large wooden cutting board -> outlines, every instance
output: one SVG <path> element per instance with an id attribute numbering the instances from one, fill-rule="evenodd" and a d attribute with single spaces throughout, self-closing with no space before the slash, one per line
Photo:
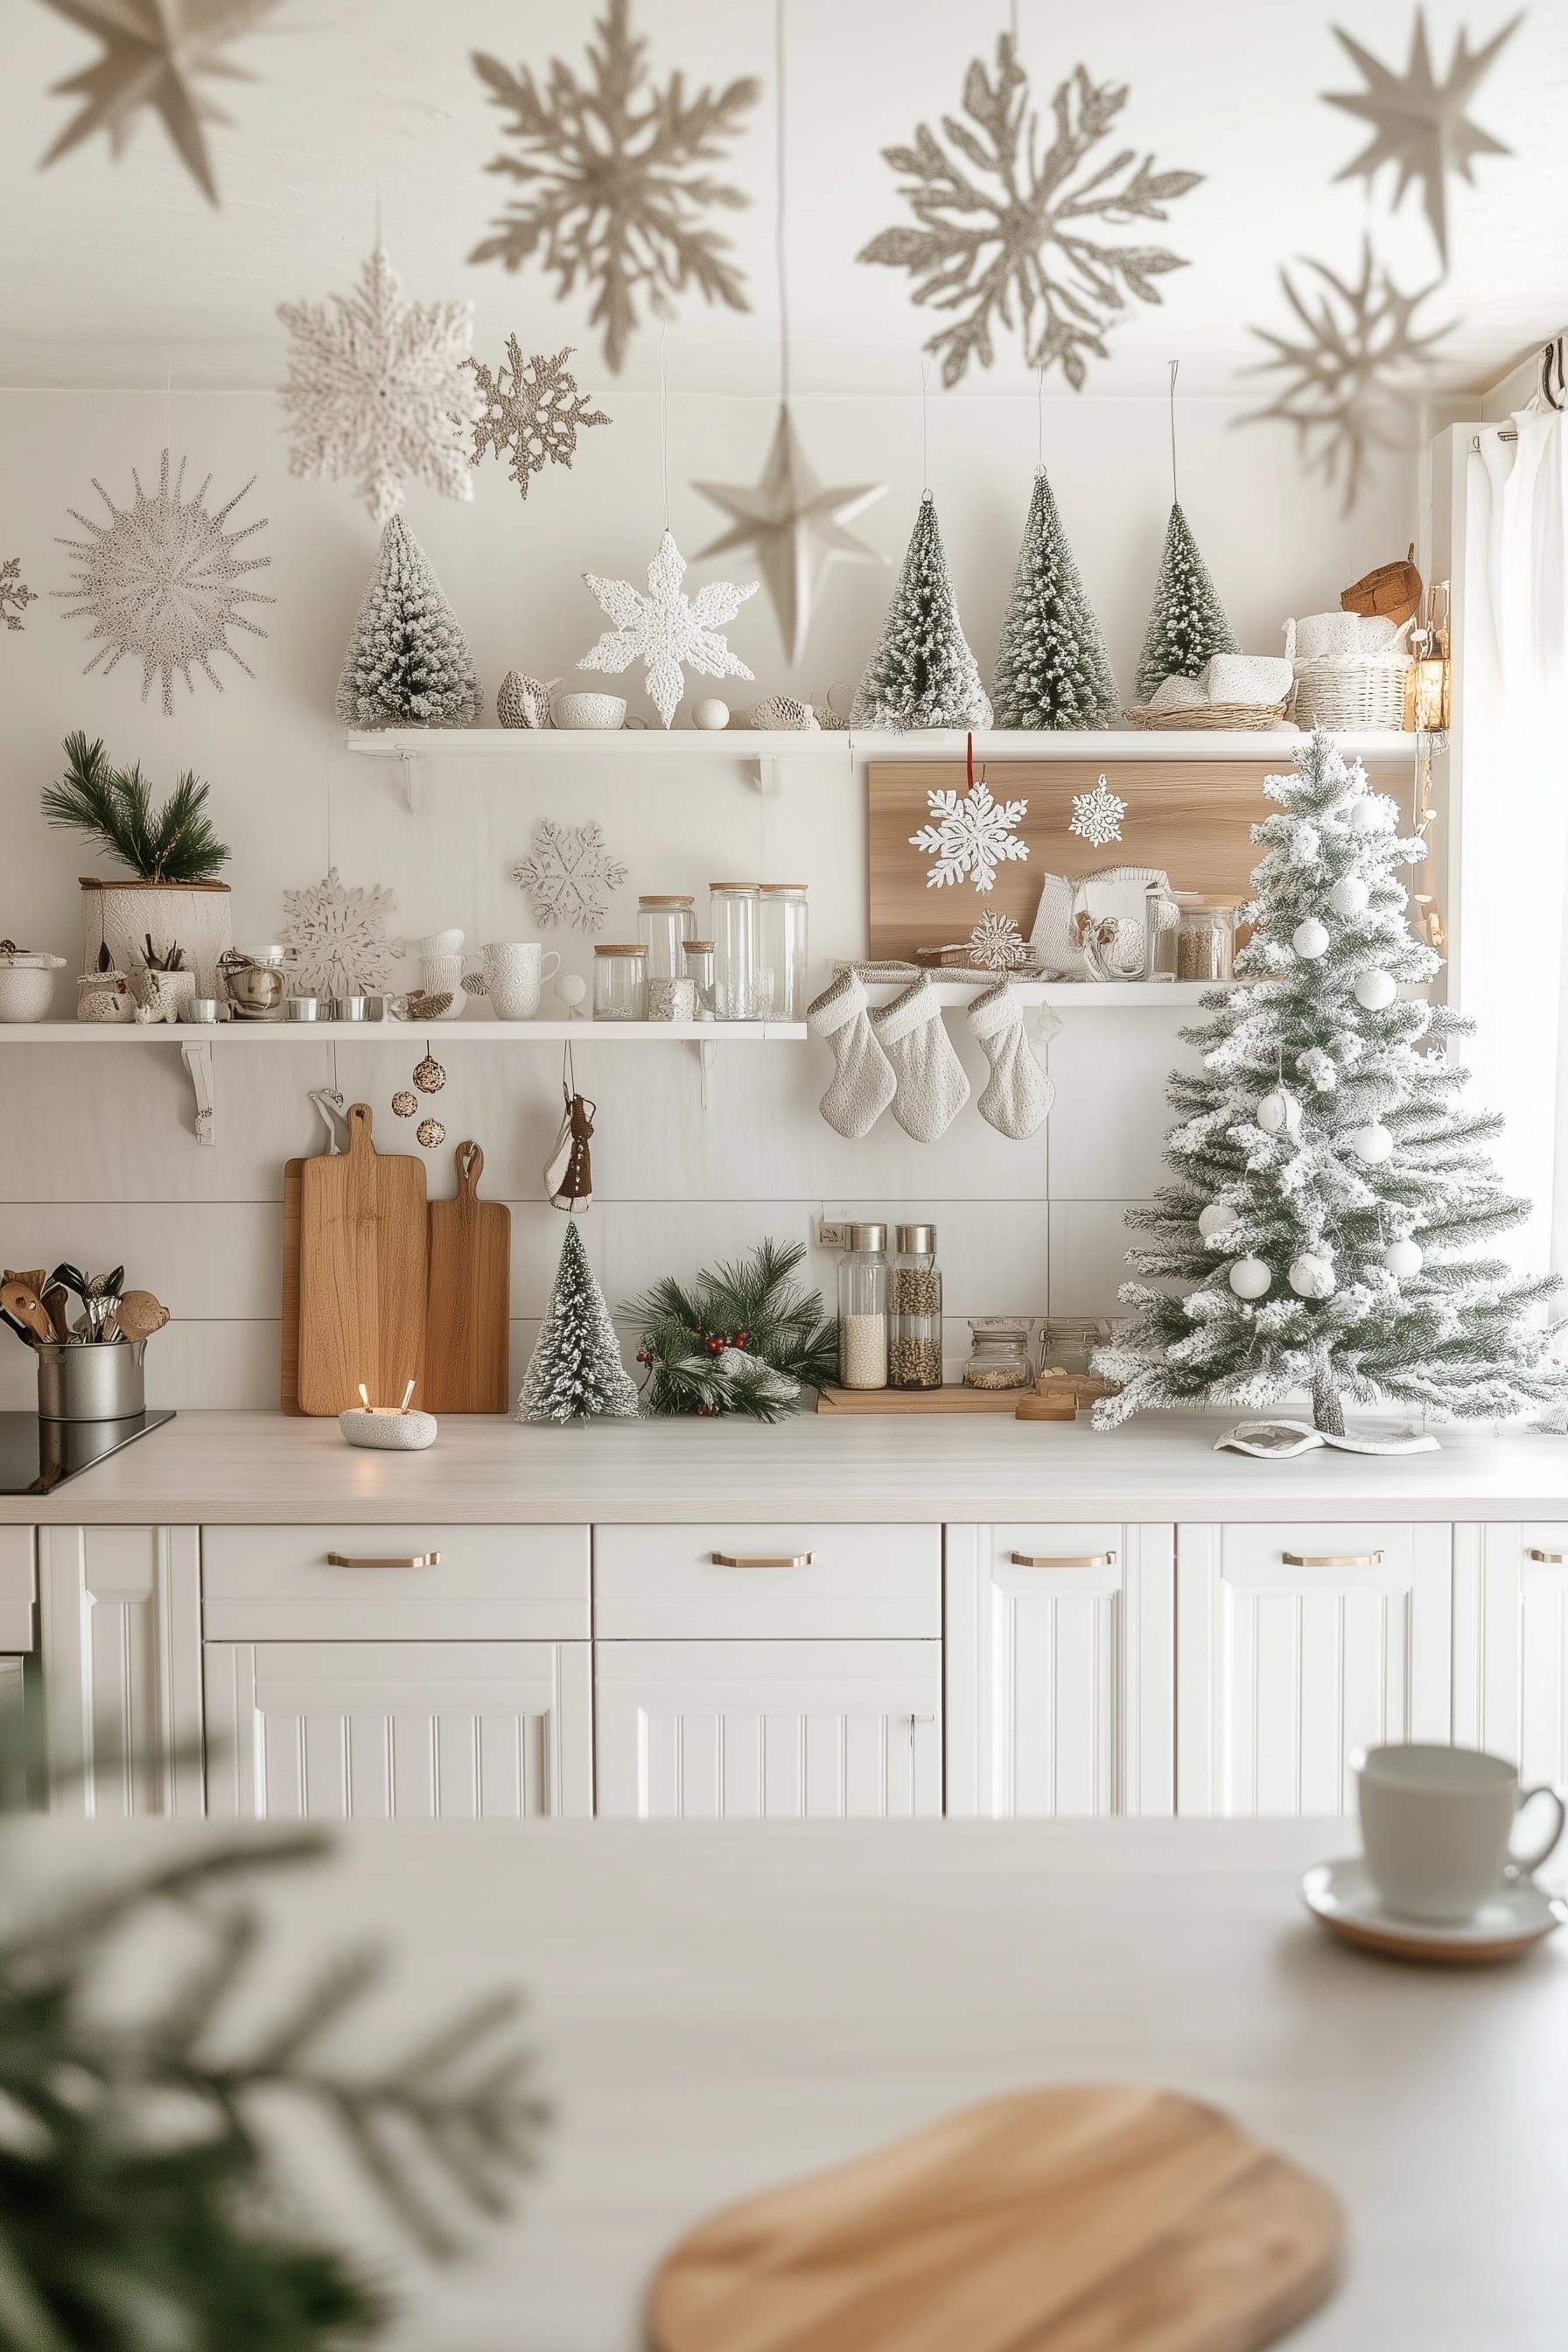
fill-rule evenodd
<path id="1" fill-rule="evenodd" d="M 303 1159 L 292 1159 L 285 1162 L 283 1175 L 283 1214 L 280 1349 L 280 1410 L 286 1414 L 299 1416 L 301 1412 L 299 1391 L 300 1202 Z"/>
<path id="2" fill-rule="evenodd" d="M 1135 2087 L 1075 2086 L 1026 2093 L 969 2108 L 859 2161 L 748 2200 L 700 2225 L 665 2261 L 652 2286 L 648 2316 L 658 2352 L 1247 2352 L 1271 2342 L 1327 2296 L 1338 2273 L 1341 2230 L 1336 2202 L 1319 2182 L 1254 2142 L 1224 2113 L 1166 2092 Z"/>
<path id="3" fill-rule="evenodd" d="M 502 1412 L 509 1403 L 510 1212 L 504 1203 L 479 1201 L 477 1191 L 485 1159 L 479 1144 L 467 1140 L 457 1147 L 457 1197 L 429 1203 L 429 1252 L 423 1405 L 433 1413 Z"/>
<path id="4" fill-rule="evenodd" d="M 426 1208 L 424 1166 L 412 1157 L 375 1153 L 370 1107 L 356 1103 L 348 1109 L 348 1149 L 342 1155 L 308 1159 L 300 1172 L 299 1398 L 302 1413 L 330 1415 L 358 1403 L 361 1381 L 374 1403 L 401 1402 L 408 1380 L 422 1378 L 426 1317 Z"/>

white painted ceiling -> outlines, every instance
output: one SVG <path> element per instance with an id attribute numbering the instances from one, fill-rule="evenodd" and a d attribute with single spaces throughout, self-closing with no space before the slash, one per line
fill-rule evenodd
<path id="1" fill-rule="evenodd" d="M 37 0 L 5 0 L 0 114 L 1 382 L 13 385 L 158 386 L 188 390 L 271 386 L 282 373 L 278 301 L 349 290 L 371 241 L 378 197 L 388 250 L 409 294 L 476 302 L 478 348 L 494 357 L 512 330 L 529 350 L 575 341 L 582 381 L 603 394 L 612 388 L 581 294 L 563 303 L 541 272 L 466 263 L 504 193 L 484 167 L 499 147 L 500 121 L 469 62 L 475 48 L 541 68 L 553 56 L 579 64 L 595 6 L 529 0 L 285 0 L 232 54 L 256 76 L 219 90 L 231 122 L 209 132 L 222 208 L 210 208 L 148 115 L 118 163 L 100 136 L 42 173 L 36 166 L 71 110 L 48 86 L 93 61 L 98 47 Z M 1207 175 L 1161 226 L 1122 234 L 1167 243 L 1193 266 L 1163 280 L 1163 307 L 1134 310 L 1089 377 L 1090 395 L 1142 395 L 1163 388 L 1167 359 L 1181 357 L 1183 394 L 1234 394 L 1237 370 L 1258 355 L 1249 327 L 1281 323 L 1279 264 L 1302 254 L 1351 268 L 1369 224 L 1403 283 L 1435 278 L 1437 263 L 1415 190 L 1392 215 L 1393 180 L 1333 182 L 1367 131 L 1317 94 L 1361 86 L 1331 28 L 1339 23 L 1390 64 L 1404 66 L 1414 12 L 1405 0 L 1341 0 L 1331 9 L 1279 0 L 1114 0 L 1092 13 L 1019 0 L 1020 52 L 1040 102 L 1075 63 L 1131 89 L 1118 131 L 1159 165 Z M 910 305 L 904 273 L 855 261 L 867 238 L 908 216 L 879 149 L 957 110 L 968 59 L 989 52 L 1009 12 L 940 0 L 784 0 L 788 31 L 788 239 L 795 392 L 905 394 L 917 389 L 928 315 Z M 1429 306 L 1433 318 L 1461 317 L 1443 381 L 1448 389 L 1483 387 L 1568 316 L 1568 0 L 1536 0 L 1480 90 L 1473 113 L 1513 154 L 1482 160 L 1452 198 L 1452 276 Z M 753 303 L 742 316 L 684 297 L 667 343 L 671 386 L 766 395 L 777 389 L 773 0 L 633 0 L 657 79 L 680 68 L 691 83 L 756 75 L 764 93 L 726 169 L 752 202 L 724 219 Z M 1426 12 L 1440 74 L 1461 23 L 1478 46 L 1507 19 L 1509 0 L 1438 1 Z M 1017 394 L 1030 380 L 1016 342 L 1003 333 L 995 365 L 943 399 Z M 659 333 L 637 336 L 620 383 L 642 391 L 657 380 Z"/>

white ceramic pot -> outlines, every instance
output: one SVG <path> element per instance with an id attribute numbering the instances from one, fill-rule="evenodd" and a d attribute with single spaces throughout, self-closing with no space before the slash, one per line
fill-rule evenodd
<path id="1" fill-rule="evenodd" d="M 538 941 L 485 942 L 480 951 L 479 972 L 468 976 L 464 984 L 470 993 L 487 996 L 493 1017 L 506 1022 L 533 1019 L 539 1009 L 542 983 L 559 971 L 561 958 L 557 950 L 544 951 Z"/>
<path id="2" fill-rule="evenodd" d="M 55 992 L 55 973 L 65 966 L 66 959 L 41 951 L 0 946 L 0 1023 L 37 1023 L 48 1018 Z"/>
<path id="3" fill-rule="evenodd" d="M 557 702 L 555 715 L 557 727 L 566 730 L 618 730 L 625 725 L 627 706 L 625 698 L 603 693 L 575 693 L 560 696 Z"/>
<path id="4" fill-rule="evenodd" d="M 221 997 L 224 992 L 218 971 L 219 959 L 232 945 L 231 901 L 228 885 L 81 880 L 84 921 L 84 971 L 96 968 L 100 946 L 107 945 L 117 969 L 128 972 L 145 959 L 145 939 L 150 933 L 155 950 L 163 955 L 176 944 L 184 950 L 184 968 L 195 975 L 197 995 Z"/>

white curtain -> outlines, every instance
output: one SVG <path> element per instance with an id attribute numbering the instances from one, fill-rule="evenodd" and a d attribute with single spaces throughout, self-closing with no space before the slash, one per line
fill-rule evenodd
<path id="1" fill-rule="evenodd" d="M 1475 1106 L 1501 1112 L 1508 1125 L 1494 1151 L 1505 1185 L 1532 1202 L 1531 1222 L 1499 1246 L 1522 1270 L 1568 1272 L 1568 414 L 1521 411 L 1509 428 L 1517 439 L 1483 427 L 1468 466 L 1463 616 L 1454 714 L 1461 758 L 1462 821 L 1459 845 L 1459 1006 L 1478 1025 L 1460 1051 L 1473 1073 Z"/>

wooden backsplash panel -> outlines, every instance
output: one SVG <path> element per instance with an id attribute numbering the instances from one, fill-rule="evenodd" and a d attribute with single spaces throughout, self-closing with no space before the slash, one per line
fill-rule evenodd
<path id="1" fill-rule="evenodd" d="M 1161 867 L 1176 889 L 1248 896 L 1251 872 L 1261 856 L 1250 831 L 1274 806 L 1262 791 L 1265 776 L 1289 769 L 1289 754 L 1280 750 L 1271 757 L 1209 762 L 993 760 L 976 765 L 997 801 L 1026 799 L 1028 805 L 1016 835 L 1028 845 L 1029 859 L 999 866 L 991 893 L 977 893 L 968 877 L 956 887 L 928 887 L 931 854 L 910 846 L 910 837 L 932 819 L 926 797 L 930 790 L 967 789 L 963 761 L 911 760 L 868 763 L 868 953 L 875 959 L 910 958 L 916 950 L 966 940 L 982 913 L 992 911 L 1015 919 L 1026 939 L 1032 929 L 1044 873 L 1079 876 L 1118 864 Z M 1074 796 L 1092 792 L 1100 774 L 1127 806 L 1120 841 L 1099 847 L 1068 832 Z M 1373 772 L 1373 782 L 1408 804 L 1409 779 L 1397 761 Z"/>

